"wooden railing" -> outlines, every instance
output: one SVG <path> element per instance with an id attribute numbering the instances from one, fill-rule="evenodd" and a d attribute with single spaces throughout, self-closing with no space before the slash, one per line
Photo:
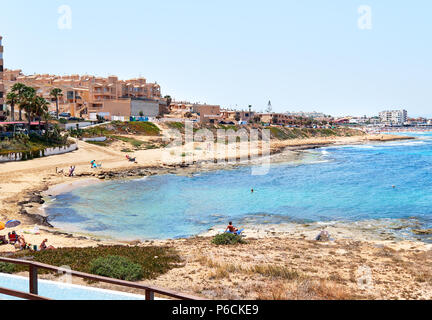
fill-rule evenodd
<path id="1" fill-rule="evenodd" d="M 19 265 L 25 265 L 29 267 L 29 293 L 14 290 L 0 287 L 0 294 L 3 294 L 30 300 L 52 300 L 38 295 L 38 269 L 42 269 L 51 271 L 64 273 L 66 269 L 58 267 L 31 261 L 6 258 L 0 257 L 0 262 L 9 263 Z M 94 275 L 72 270 L 66 270 L 69 275 L 94 281 L 108 283 L 130 288 L 140 289 L 145 291 L 145 300 L 154 300 L 155 293 L 164 296 L 181 300 L 204 300 L 198 297 L 152 286 L 148 286 L 132 282 L 116 279 Z"/>

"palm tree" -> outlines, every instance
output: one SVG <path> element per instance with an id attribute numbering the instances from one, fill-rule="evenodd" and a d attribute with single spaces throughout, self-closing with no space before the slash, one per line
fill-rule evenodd
<path id="1" fill-rule="evenodd" d="M 33 88 L 29 87 L 25 87 L 21 94 L 19 108 L 20 106 L 20 110 L 24 110 L 28 123 L 28 132 L 30 132 L 31 122 L 37 108 L 37 101 L 36 90 Z"/>
<path id="2" fill-rule="evenodd" d="M 15 120 L 15 106 L 18 102 L 19 104 L 19 97 L 17 93 L 12 91 L 8 93 L 6 97 L 6 103 L 10 105 L 11 109 L 11 119 L 13 123 Z"/>
<path id="3" fill-rule="evenodd" d="M 21 102 L 23 99 L 23 95 L 25 91 L 26 91 L 28 87 L 22 83 L 17 83 L 13 85 L 11 91 L 12 92 L 16 94 L 18 98 L 19 114 L 19 121 L 22 121 L 22 113 Z"/>
<path id="4" fill-rule="evenodd" d="M 51 90 L 50 95 L 50 96 L 56 100 L 56 117 L 58 120 L 59 116 L 59 97 L 63 96 L 62 91 L 60 88 L 55 88 Z"/>
<path id="5" fill-rule="evenodd" d="M 49 134 L 48 133 L 49 127 L 49 120 L 53 119 L 52 118 L 49 112 L 45 112 L 42 114 L 42 118 L 44 122 L 45 131 L 45 135 Z M 47 107 L 49 104 L 48 102 L 48 104 Z"/>
<path id="6" fill-rule="evenodd" d="M 48 109 L 49 105 L 48 101 L 47 101 L 42 97 L 36 96 L 34 102 L 34 109 L 33 111 L 35 116 L 37 116 L 39 120 L 39 131 L 41 131 L 41 120 L 44 115 L 48 113 Z"/>

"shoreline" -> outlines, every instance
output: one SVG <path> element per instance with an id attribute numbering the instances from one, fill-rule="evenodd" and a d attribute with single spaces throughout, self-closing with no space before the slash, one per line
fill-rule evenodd
<path id="1" fill-rule="evenodd" d="M 77 245 L 82 246 L 93 246 L 107 243 L 109 244 L 116 243 L 121 244 L 136 243 L 142 241 L 125 241 L 117 239 L 109 239 L 95 235 L 85 234 L 54 228 L 48 223 L 46 214 L 41 211 L 45 204 L 44 195 L 53 194 L 57 187 L 57 192 L 73 187 L 78 187 L 89 182 L 94 183 L 109 180 L 131 179 L 163 174 L 176 174 L 189 175 L 205 171 L 210 171 L 250 165 L 249 161 L 242 163 L 235 162 L 228 165 L 211 163 L 204 159 L 191 164 L 177 163 L 164 163 L 148 161 L 143 165 L 132 164 L 118 161 L 108 168 L 104 168 L 97 171 L 80 170 L 74 178 L 69 178 L 55 174 L 43 175 L 41 181 L 32 183 L 32 187 L 26 190 L 20 189 L 15 193 L 14 200 L 8 199 L 1 202 L 14 202 L 17 208 L 16 214 L 5 216 L 3 212 L 4 220 L 11 218 L 24 219 L 23 224 L 18 231 L 30 228 L 35 224 L 41 226 L 41 234 L 52 235 L 56 236 L 53 243 L 57 242 L 61 246 Z M 298 141 L 272 141 L 271 157 L 283 156 L 281 162 L 298 158 L 300 152 L 334 145 L 363 144 L 373 142 L 412 140 L 416 138 L 388 135 L 363 135 L 351 137 L 337 137 L 317 139 L 306 139 Z M 80 142 L 80 151 L 59 156 L 50 157 L 51 161 L 56 158 L 65 157 L 66 159 L 74 153 L 86 153 L 90 149 L 106 153 L 111 157 L 121 155 L 113 151 Z M 43 159 L 37 159 L 33 163 L 45 161 Z M 74 239 L 80 239 L 79 243 L 75 243 Z M 286 159 L 284 153 L 292 159 Z M 170 240 L 153 240 L 163 242 Z M 0 190 L 4 187 L 0 183 Z M 181 241 L 180 238 L 173 241 Z M 2 168 L 0 165 L 0 173 Z"/>
<path id="2" fill-rule="evenodd" d="M 233 169 L 243 166 L 250 166 L 252 161 L 248 160 L 243 163 L 217 164 L 209 164 L 205 160 L 203 163 L 197 162 L 191 165 L 178 164 L 159 167 L 138 166 L 132 169 L 116 169 L 105 171 L 100 171 L 96 176 L 85 173 L 80 174 L 77 180 L 48 186 L 42 190 L 32 190 L 28 196 L 37 198 L 54 197 L 59 194 L 84 186 L 107 181 L 130 179 L 137 179 L 148 176 L 168 174 L 191 175 L 208 171 Z M 253 238 L 284 237 L 293 237 L 299 239 L 313 239 L 322 227 L 323 221 L 306 224 L 308 228 L 301 228 L 302 223 L 283 223 L 276 225 L 265 225 L 260 228 L 256 225 L 247 225 L 248 230 L 253 231 L 248 236 Z M 339 145 L 346 145 L 346 141 L 333 141 L 331 142 L 283 146 L 279 146 L 272 150 L 271 159 L 282 157 L 275 162 L 290 162 L 300 159 L 303 152 L 323 147 Z M 149 239 L 133 240 L 122 239 L 110 236 L 102 236 L 84 232 L 75 231 L 59 228 L 53 228 L 48 222 L 45 226 L 50 228 L 47 232 L 74 238 L 87 239 L 101 243 L 108 242 L 128 243 L 147 242 L 151 241 L 160 242 L 183 240 L 182 238 L 168 239 Z M 352 232 L 354 223 L 343 223 L 343 227 L 333 227 L 333 233 L 341 239 L 352 239 L 362 241 L 367 241 L 373 238 L 373 241 L 413 241 L 426 244 L 422 239 L 405 239 L 386 234 L 382 237 L 371 237 L 371 233 L 356 232 L 354 236 L 347 236 L 348 231 Z M 380 137 L 376 138 L 360 139 L 356 141 L 350 141 L 349 144 L 363 144 L 373 142 L 399 141 L 416 139 L 411 137 L 389 136 L 384 140 Z M 26 216 L 35 217 L 35 222 L 40 223 L 41 219 L 47 223 L 47 214 L 34 213 L 35 211 L 44 209 L 40 206 L 32 209 L 32 213 L 26 212 Z M 213 226 L 209 230 L 196 235 L 192 235 L 186 239 L 197 237 L 210 237 L 218 226 Z M 21 207 L 21 211 L 26 211 L 25 205 Z M 331 225 L 339 222 L 326 222 Z M 201 167 L 204 162 L 206 167 Z M 267 228 L 271 232 L 266 232 Z"/>
<path id="3" fill-rule="evenodd" d="M 233 246 L 217 246 L 211 243 L 212 235 L 220 227 L 216 226 L 204 233 L 186 238 L 161 240 L 127 241 L 103 238 L 91 235 L 40 226 L 40 235 L 24 234 L 28 243 L 38 244 L 44 239 L 49 239 L 49 244 L 57 248 L 80 248 L 104 246 L 167 247 L 176 251 L 182 259 L 183 264 L 154 279 L 139 282 L 146 285 L 152 285 L 213 299 L 326 299 L 430 299 L 432 295 L 428 278 L 430 270 L 426 264 L 432 245 L 418 240 L 372 238 L 366 226 L 352 225 L 348 228 L 339 226 L 337 222 L 322 222 L 317 224 L 279 225 L 266 224 L 264 231 L 251 226 L 246 238 L 247 243 L 234 248 L 237 256 L 241 258 L 241 263 L 232 259 Z M 124 154 L 89 145 L 83 144 L 80 151 L 66 156 L 57 156 L 49 161 L 38 160 L 15 167 L 0 184 L 0 214 L 9 218 L 25 219 L 24 224 L 16 229 L 20 235 L 35 223 L 29 217 L 18 214 L 19 210 L 18 202 L 29 201 L 23 208 L 36 213 L 44 206 L 42 193 L 51 190 L 53 194 L 91 183 L 98 183 L 106 180 L 137 179 L 150 175 L 163 174 L 179 174 L 188 175 L 205 170 L 217 170 L 216 166 L 207 162 L 186 166 L 180 163 L 169 164 L 148 160 L 143 166 L 124 162 Z M 335 145 L 347 145 L 371 143 L 363 137 L 350 138 L 318 144 L 314 142 L 296 147 L 280 144 L 280 149 L 273 148 L 272 161 L 285 161 L 284 151 L 293 159 L 298 159 L 301 154 L 311 149 Z M 358 288 L 356 274 L 363 268 L 370 268 L 375 284 L 374 290 L 366 291 Z M 78 177 L 70 178 L 53 173 L 53 167 L 69 167 L 71 160 L 76 161 Z M 103 170 L 89 171 L 88 157 L 98 159 L 98 151 L 101 158 L 105 154 Z M 290 280 L 264 273 L 273 270 L 286 270 L 297 277 Z M 324 226 L 333 239 L 327 242 L 314 241 L 315 237 Z M 0 254 L 6 256 L 15 251 L 13 245 L 0 246 Z M 95 283 L 90 286 L 106 289 L 122 290 L 114 285 Z M 136 154 L 140 163 L 155 154 L 144 152 Z M 2 194 L 6 188 L 14 188 L 12 193 Z M 407 140 L 399 137 L 393 138 L 388 141 Z M 78 284 L 89 285 L 81 280 L 75 280 Z M 233 164 L 233 168 L 247 164 Z M 2 230 L 0 234 L 7 234 L 7 230 Z M 52 279 L 48 274 L 43 278 Z M 394 227 L 400 229 L 400 224 Z"/>

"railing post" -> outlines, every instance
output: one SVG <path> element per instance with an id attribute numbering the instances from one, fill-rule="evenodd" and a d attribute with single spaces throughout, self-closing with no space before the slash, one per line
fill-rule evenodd
<path id="1" fill-rule="evenodd" d="M 145 293 L 146 300 L 154 300 L 154 292 L 152 290 L 148 289 L 147 290 L 146 288 Z"/>
<path id="2" fill-rule="evenodd" d="M 36 267 L 31 264 L 30 263 L 29 270 L 29 289 L 31 294 L 39 295 L 38 294 L 38 276 L 37 271 L 38 271 L 37 267 Z"/>

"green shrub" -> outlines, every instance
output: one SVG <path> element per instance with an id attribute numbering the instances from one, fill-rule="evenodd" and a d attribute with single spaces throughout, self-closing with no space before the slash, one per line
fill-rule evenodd
<path id="1" fill-rule="evenodd" d="M 99 247 L 73 248 L 59 248 L 55 250 L 49 250 L 33 252 L 23 251 L 16 252 L 11 258 L 21 259 L 25 257 L 30 257 L 35 261 L 56 266 L 70 266 L 72 270 L 88 273 L 92 273 L 91 268 L 93 261 L 101 257 L 105 258 L 111 256 L 120 256 L 142 267 L 143 279 L 154 279 L 174 268 L 178 267 L 181 260 L 175 249 L 168 247 L 160 247 L 152 246 L 142 247 L 136 246 L 132 247 L 124 246 L 97 246 Z M 25 267 L 17 266 L 18 271 L 26 271 Z M 39 273 L 44 274 L 49 272 L 39 268 Z"/>
<path id="2" fill-rule="evenodd" d="M 184 123 L 178 122 L 167 122 L 166 124 L 169 128 L 174 129 L 180 130 L 180 131 L 184 130 L 185 126 Z"/>
<path id="3" fill-rule="evenodd" d="M 119 136 L 115 135 L 113 135 L 112 138 L 128 143 L 129 143 L 136 148 L 138 148 L 142 146 L 145 142 L 143 141 L 128 137 Z"/>
<path id="4" fill-rule="evenodd" d="M 0 262 L 0 272 L 3 273 L 11 274 L 16 272 L 16 266 L 13 264 L 2 262 Z"/>
<path id="5" fill-rule="evenodd" d="M 106 257 L 100 257 L 96 259 L 91 262 L 91 273 L 102 276 L 118 279 L 130 281 L 137 281 L 143 279 L 143 271 L 141 266 L 124 257 L 111 255 Z"/>
<path id="6" fill-rule="evenodd" d="M 224 233 L 215 236 L 212 241 L 213 244 L 220 245 L 226 245 L 243 244 L 247 242 L 240 236 L 235 234 L 228 233 Z"/>

